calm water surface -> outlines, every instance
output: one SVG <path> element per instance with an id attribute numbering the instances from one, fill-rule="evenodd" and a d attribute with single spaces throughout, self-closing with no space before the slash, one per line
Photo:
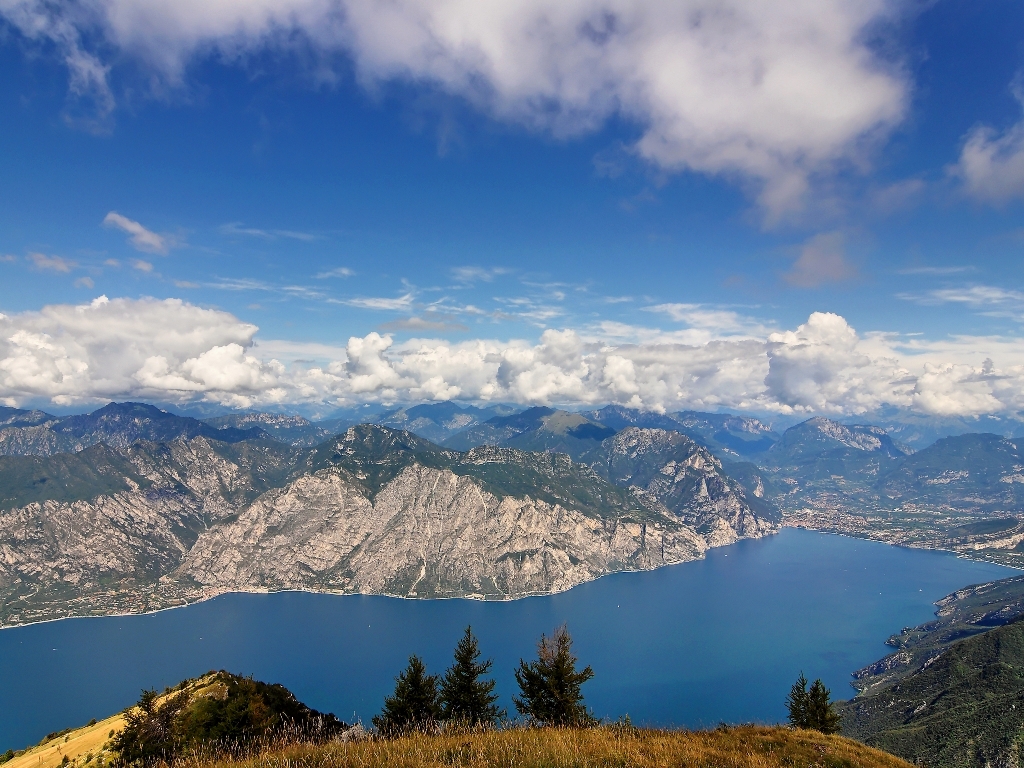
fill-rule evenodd
<path id="1" fill-rule="evenodd" d="M 539 634 L 567 621 L 581 662 L 593 666 L 596 677 L 583 688 L 596 715 L 615 718 L 628 713 L 637 723 L 694 726 L 784 719 L 784 697 L 799 671 L 824 680 L 838 699 L 851 695 L 850 672 L 886 654 L 885 638 L 904 627 L 925 622 L 934 614 L 933 601 L 960 587 L 1011 575 L 1010 569 L 962 560 L 948 554 L 915 550 L 786 528 L 779 535 L 713 550 L 705 560 L 644 573 L 612 575 L 559 595 L 496 604 L 465 600 L 418 601 L 376 597 L 301 594 L 227 595 L 201 604 L 146 616 L 75 619 L 0 631 L 0 751 L 37 742 L 46 733 L 109 715 L 135 701 L 142 687 L 162 688 L 211 669 L 223 669 L 286 685 L 311 707 L 369 721 L 411 653 L 419 653 L 435 673 L 443 670 L 464 627 L 471 623 L 485 654 L 493 658 L 498 690 L 511 713 L 512 671 L 519 658 L 532 656 Z"/>

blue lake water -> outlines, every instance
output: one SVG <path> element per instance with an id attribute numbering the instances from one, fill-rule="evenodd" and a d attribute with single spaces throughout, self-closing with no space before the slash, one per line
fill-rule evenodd
<path id="1" fill-rule="evenodd" d="M 799 672 L 823 679 L 837 699 L 850 696 L 850 672 L 888 653 L 884 640 L 902 627 L 926 622 L 933 616 L 933 601 L 964 585 L 1010 576 L 1016 571 L 953 556 L 786 528 L 779 535 L 713 550 L 705 560 L 643 573 L 615 574 L 558 595 L 501 603 L 464 600 L 418 601 L 379 597 L 302 594 L 228 595 L 193 606 L 145 616 L 74 619 L 0 631 L 0 751 L 37 742 L 45 734 L 114 713 L 135 701 L 142 687 L 163 687 L 216 668 L 284 684 L 311 707 L 369 722 L 411 652 L 420 654 L 433 672 L 442 672 L 464 627 L 471 623 L 485 655 L 493 658 L 499 693 L 512 713 L 513 669 L 520 657 L 532 657 L 538 636 L 567 621 L 581 664 L 591 664 L 596 677 L 584 686 L 587 702 L 598 716 L 614 718 L 627 714 L 641 724 L 700 726 L 728 722 L 775 722 L 784 718 L 784 697 Z"/>

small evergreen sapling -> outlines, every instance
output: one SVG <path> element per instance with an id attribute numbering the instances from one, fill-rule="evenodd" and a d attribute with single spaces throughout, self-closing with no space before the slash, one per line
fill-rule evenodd
<path id="1" fill-rule="evenodd" d="M 572 639 L 564 625 L 555 630 L 550 638 L 543 635 L 538 644 L 538 660 L 528 663 L 521 660 L 515 675 L 522 696 L 512 698 L 519 713 L 542 725 L 576 726 L 588 726 L 596 722 L 584 703 L 580 687 L 594 676 L 593 670 L 589 665 L 581 671 L 576 670 L 577 659 L 571 653 Z"/>
<path id="2" fill-rule="evenodd" d="M 440 684 L 440 699 L 443 718 L 472 726 L 491 724 L 505 716 L 505 711 L 495 704 L 499 697 L 493 693 L 495 682 L 490 679 L 481 679 L 492 667 L 492 660 L 479 661 L 480 653 L 476 637 L 472 634 L 471 627 L 467 626 L 464 635 L 457 645 L 454 655 L 454 663 L 446 672 Z"/>
<path id="3" fill-rule="evenodd" d="M 394 694 L 385 698 L 383 710 L 380 714 L 372 718 L 373 725 L 383 734 L 388 736 L 401 734 L 413 730 L 427 730 L 434 726 L 441 718 L 442 713 L 438 694 L 438 676 L 427 674 L 423 661 L 416 654 L 409 657 L 408 667 L 397 676 Z"/>

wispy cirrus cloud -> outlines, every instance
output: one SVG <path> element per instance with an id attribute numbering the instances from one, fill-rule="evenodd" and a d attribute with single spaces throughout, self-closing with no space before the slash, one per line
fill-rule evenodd
<path id="1" fill-rule="evenodd" d="M 938 289 L 918 294 L 903 293 L 897 294 L 899 298 L 926 305 L 959 304 L 979 308 L 1005 306 L 1024 306 L 1024 292 L 1017 291 L 997 286 L 983 285 L 972 285 L 963 287 Z"/>
<path id="2" fill-rule="evenodd" d="M 266 229 L 244 226 L 240 221 L 221 225 L 218 230 L 221 234 L 230 236 L 235 235 L 254 237 L 271 240 L 279 238 L 292 239 L 307 242 L 319 240 L 320 236 L 307 232 L 283 229 Z"/>
<path id="3" fill-rule="evenodd" d="M 135 250 L 163 255 L 167 254 L 174 240 L 166 235 L 162 235 L 150 230 L 137 221 L 128 218 L 112 210 L 105 217 L 103 221 L 104 226 L 116 228 L 128 234 L 130 243 Z"/>
<path id="4" fill-rule="evenodd" d="M 938 289 L 920 293 L 898 293 L 898 298 L 926 306 L 957 305 L 969 308 L 982 316 L 996 318 L 1008 318 L 1020 323 L 1024 323 L 1024 292 L 998 286 L 984 285 L 971 285 L 958 287 Z"/>
<path id="5" fill-rule="evenodd" d="M 347 267 L 337 267 L 330 270 L 324 271 L 316 274 L 316 279 L 343 278 L 347 278 L 355 275 L 355 271 Z"/>
<path id="6" fill-rule="evenodd" d="M 212 281 L 203 284 L 203 287 L 211 288 L 220 290 L 237 291 L 274 291 L 275 287 L 261 280 L 250 278 L 217 278 Z"/>
<path id="7" fill-rule="evenodd" d="M 36 269 L 60 273 L 69 273 L 78 266 L 77 262 L 54 255 L 48 255 L 36 252 L 28 253 L 28 259 Z"/>
<path id="8" fill-rule="evenodd" d="M 974 271 L 976 268 L 972 266 L 914 266 L 897 270 L 897 274 L 908 275 L 924 275 L 945 276 Z"/>
<path id="9" fill-rule="evenodd" d="M 452 276 L 458 284 L 467 286 L 480 282 L 492 282 L 498 277 L 504 275 L 509 274 L 510 270 L 501 267 L 489 268 L 485 268 L 477 266 L 454 267 L 451 271 Z"/>
<path id="10" fill-rule="evenodd" d="M 743 336 L 765 336 L 770 329 L 760 321 L 732 310 L 713 307 L 701 304 L 683 303 L 668 303 L 644 307 L 644 311 L 665 315 L 673 320 L 716 337 Z"/>
<path id="11" fill-rule="evenodd" d="M 399 297 L 372 297 L 341 299 L 335 299 L 331 302 L 358 308 L 385 311 L 405 311 L 411 308 L 415 298 L 413 293 L 409 292 Z"/>

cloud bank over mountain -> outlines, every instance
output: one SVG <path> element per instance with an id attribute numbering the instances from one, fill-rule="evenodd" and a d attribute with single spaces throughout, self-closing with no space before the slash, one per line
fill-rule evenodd
<path id="1" fill-rule="evenodd" d="M 883 59 L 868 42 L 903 6 L 891 0 L 790 0 L 782 4 L 741 0 L 519 0 L 484 4 L 470 0 L 261 0 L 67 0 L 0 0 L 0 15 L 24 37 L 56 48 L 69 70 L 71 96 L 89 101 L 100 124 L 115 111 L 114 67 L 137 61 L 163 89 L 182 87 L 189 63 L 208 55 L 233 64 L 264 52 L 296 53 L 314 62 L 312 76 L 322 82 L 336 77 L 338 56 L 353 62 L 359 80 L 371 89 L 383 81 L 417 82 L 463 98 L 493 118 L 564 137 L 592 131 L 617 114 L 641 129 L 632 151 L 655 166 L 672 171 L 689 170 L 736 179 L 757 197 L 770 219 L 800 206 L 813 179 L 844 167 L 863 167 L 866 150 L 905 118 L 910 86 L 899 66 Z"/>
<path id="2" fill-rule="evenodd" d="M 785 413 L 861 413 L 889 404 L 929 413 L 966 415 L 1015 411 L 1024 407 L 1024 347 L 1019 339 L 965 337 L 930 343 L 886 334 L 859 335 L 843 318 L 832 313 L 815 313 L 795 329 L 770 332 L 762 337 L 727 336 L 696 344 L 643 341 L 625 344 L 573 329 L 545 330 L 538 341 L 477 339 L 453 343 L 438 339 L 411 340 L 396 346 L 390 336 L 376 333 L 350 338 L 344 348 L 294 344 L 297 354 L 322 358 L 316 362 L 287 360 L 290 342 L 256 342 L 257 327 L 226 312 L 201 308 L 177 299 L 99 299 L 85 305 L 49 305 L 40 311 L 0 316 L 0 397 L 11 405 L 46 399 L 60 405 L 131 398 L 182 402 L 201 399 L 241 408 L 272 404 L 395 402 L 459 399 L 517 403 L 581 405 L 615 403 L 655 410 L 730 408 Z M 987 350 L 993 358 L 977 361 L 979 350 Z"/>

